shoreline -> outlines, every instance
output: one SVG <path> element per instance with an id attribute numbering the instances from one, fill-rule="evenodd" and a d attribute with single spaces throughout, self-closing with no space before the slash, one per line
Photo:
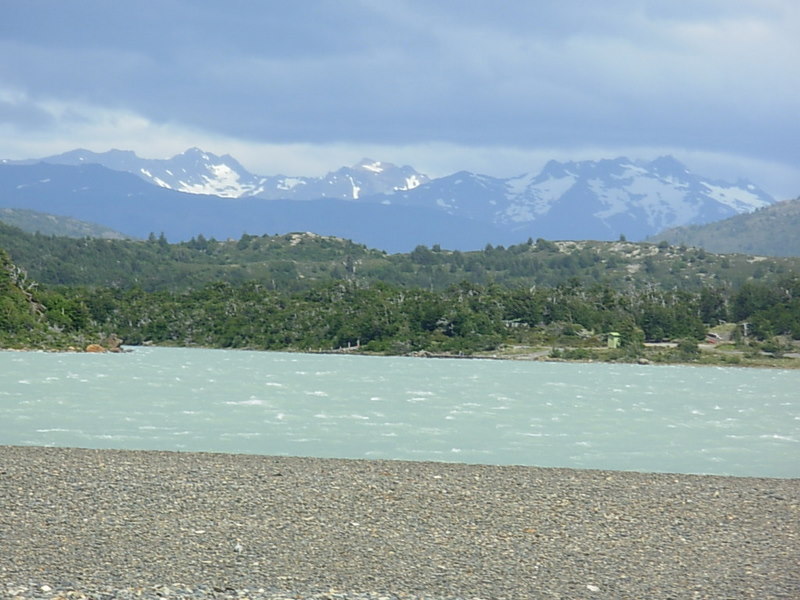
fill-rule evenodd
<path id="1" fill-rule="evenodd" d="M 168 348 L 251 351 L 256 352 L 277 352 L 307 354 L 412 358 L 492 360 L 529 362 L 542 362 L 572 364 L 623 364 L 653 366 L 686 366 L 800 370 L 800 353 L 789 353 L 778 358 L 765 353 L 756 357 L 748 356 L 742 351 L 722 350 L 713 346 L 701 345 L 700 353 L 695 359 L 683 360 L 658 354 L 665 344 L 645 344 L 646 351 L 640 356 L 624 358 L 603 355 L 608 349 L 603 347 L 575 348 L 566 346 L 553 348 L 541 346 L 534 347 L 507 345 L 493 351 L 483 351 L 470 354 L 441 353 L 422 350 L 399 354 L 366 351 L 357 346 L 351 348 L 304 350 L 288 348 L 279 350 L 248 347 L 222 348 L 211 346 L 144 343 L 140 345 L 121 345 L 111 348 L 93 344 L 96 348 L 90 350 L 73 346 L 61 348 L 20 348 L 0 347 L 0 351 L 18 352 L 73 353 L 114 353 L 123 354 L 133 352 L 138 348 Z M 563 355 L 576 350 L 587 350 L 591 356 L 579 358 Z M 553 350 L 559 351 L 562 356 L 551 356 Z"/>
<path id="2" fill-rule="evenodd" d="M 355 459 L 332 459 L 179 452 L 0 446 L 0 533 L 7 551 L 0 553 L 0 596 L 50 598 L 60 590 L 89 595 L 108 590 L 144 590 L 144 597 L 238 597 L 243 589 L 252 598 L 455 598 L 790 598 L 800 587 L 800 479 L 784 479 Z"/>

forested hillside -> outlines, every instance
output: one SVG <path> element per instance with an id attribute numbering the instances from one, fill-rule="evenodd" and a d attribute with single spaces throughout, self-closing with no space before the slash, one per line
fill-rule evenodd
<path id="1" fill-rule="evenodd" d="M 622 360 L 642 359 L 646 342 L 680 341 L 677 347 L 647 354 L 653 360 L 692 360 L 699 357 L 697 344 L 711 328 L 725 324 L 727 334 L 740 352 L 723 357 L 723 362 L 739 362 L 742 351 L 754 355 L 766 351 L 777 357 L 790 349 L 791 340 L 800 338 L 800 275 L 786 262 L 744 260 L 743 265 L 763 269 L 735 284 L 718 278 L 715 270 L 734 270 L 733 263 L 722 267 L 722 258 L 687 249 L 620 244 L 620 256 L 629 256 L 621 271 L 630 274 L 614 284 L 570 274 L 590 272 L 612 258 L 591 246 L 564 247 L 542 240 L 509 248 L 489 248 L 456 262 L 455 253 L 421 247 L 410 254 L 392 257 L 344 241 L 300 234 L 293 236 L 249 238 L 223 243 L 203 239 L 175 247 L 156 237 L 145 243 L 87 240 L 74 247 L 59 239 L 36 236 L 49 244 L 76 251 L 69 263 L 78 274 L 109 263 L 105 259 L 83 264 L 82 256 L 105 256 L 108 247 L 114 248 L 119 260 L 142 260 L 144 265 L 155 256 L 195 258 L 196 280 L 177 289 L 167 284 L 170 268 L 161 263 L 158 271 L 166 280 L 151 290 L 125 280 L 87 286 L 37 285 L 3 253 L 0 286 L 0 347 L 57 348 L 98 342 L 116 333 L 128 343 L 308 351 L 362 351 L 392 354 L 426 353 L 456 355 L 491 352 L 508 347 L 549 348 L 552 357 Z M 290 265 L 283 280 L 259 277 L 236 282 L 224 277 L 226 267 L 246 268 L 220 259 L 226 256 L 246 257 L 248 252 Z M 525 257 L 553 266 L 542 269 L 554 282 L 536 283 L 537 272 L 514 273 L 515 258 Z M 690 279 L 654 258 L 670 254 L 694 269 Z M 488 281 L 448 283 L 446 278 L 479 271 Z M 621 348 L 600 351 L 612 331 L 620 334 Z M 683 288 L 656 283 L 656 274 L 668 275 L 667 281 L 688 281 Z M 364 270 L 378 271 L 385 269 L 384 281 L 362 275 Z M 399 274 L 413 283 L 385 282 Z M 491 281 L 505 272 L 508 282 Z M 221 275 L 214 281 L 200 282 L 214 274 Z M 269 261 L 266 273 L 278 273 Z M 651 280 L 636 279 L 641 270 Z"/>
<path id="2" fill-rule="evenodd" d="M 148 291 L 193 289 L 218 280 L 236 284 L 252 281 L 275 291 L 296 291 L 310 288 L 321 282 L 351 280 L 441 290 L 464 281 L 483 285 L 496 284 L 513 287 L 556 286 L 574 278 L 583 285 L 604 284 L 620 289 L 651 286 L 666 289 L 698 290 L 704 287 L 737 287 L 750 280 L 770 282 L 785 274 L 800 272 L 800 258 L 766 258 L 744 255 L 717 255 L 698 248 L 626 242 L 552 242 L 539 239 L 508 247 L 487 245 L 483 250 L 471 252 L 450 251 L 439 247 L 419 246 L 408 254 L 389 254 L 341 239 L 305 233 L 270 236 L 243 235 L 237 240 L 219 241 L 198 236 L 188 242 L 171 244 L 162 236 L 151 235 L 148 241 L 92 239 L 73 239 L 27 233 L 0 223 L 0 246 L 8 250 L 16 263 L 26 269 L 31 277 L 44 284 L 128 287 L 137 286 Z"/>
<path id="3" fill-rule="evenodd" d="M 91 336 L 88 310 L 82 298 L 74 295 L 69 297 L 59 292 L 47 291 L 40 288 L 36 282 L 29 279 L 25 270 L 14 264 L 5 250 L 0 247 L 0 348 L 65 348 L 71 345 L 82 346 L 87 340 L 86 334 Z"/>
<path id="4" fill-rule="evenodd" d="M 663 241 L 673 244 L 682 244 L 704 248 L 709 251 L 720 253 L 744 253 L 768 256 L 800 256 L 800 198 L 779 203 L 748 213 L 704 225 L 687 226 L 670 229 L 652 237 L 647 240 L 656 243 Z"/>
<path id="5" fill-rule="evenodd" d="M 0 247 L 0 334 L 5 338 L 13 336 L 22 330 L 36 327 L 36 318 L 43 308 L 33 301 L 24 277 L 23 272 L 14 265 L 5 251 Z"/>
<path id="6" fill-rule="evenodd" d="M 30 210 L 14 208 L 0 208 L 0 222 L 10 225 L 31 233 L 78 238 L 85 238 L 130 239 L 130 237 L 104 226 L 93 223 L 84 222 L 70 217 L 56 215 Z"/>

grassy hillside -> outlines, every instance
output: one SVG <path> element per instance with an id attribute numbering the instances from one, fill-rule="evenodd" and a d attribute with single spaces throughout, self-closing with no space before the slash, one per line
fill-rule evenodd
<path id="1" fill-rule="evenodd" d="M 700 247 L 715 253 L 741 253 L 777 257 L 800 256 L 800 198 L 792 200 L 784 201 L 748 214 L 742 214 L 720 221 L 701 226 L 692 226 L 669 229 L 647 240 L 656 243 L 664 241 L 677 245 L 682 244 L 689 246 Z"/>
<path id="2" fill-rule="evenodd" d="M 67 217 L 43 213 L 31 210 L 12 208 L 0 208 L 0 221 L 18 228 L 30 233 L 37 233 L 50 236 L 60 236 L 76 238 L 131 239 L 126 235 L 104 226 Z"/>

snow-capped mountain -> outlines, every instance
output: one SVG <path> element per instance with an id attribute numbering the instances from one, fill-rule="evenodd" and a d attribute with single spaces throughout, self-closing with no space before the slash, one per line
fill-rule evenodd
<path id="1" fill-rule="evenodd" d="M 129 151 L 111 150 L 102 154 L 81 149 L 41 159 L 44 163 L 70 165 L 98 164 L 110 169 L 132 173 L 158 186 L 181 192 L 233 198 L 254 197 L 269 199 L 307 200 L 325 198 L 355 200 L 366 195 L 389 194 L 399 190 L 410 190 L 430 180 L 409 166 L 399 167 L 390 163 L 364 159 L 351 167 L 345 167 L 321 177 L 273 175 L 263 176 L 250 173 L 235 159 L 229 155 L 219 156 L 196 147 L 167 159 L 144 159 Z M 35 161 L 13 161 L 28 164 Z"/>
<path id="2" fill-rule="evenodd" d="M 551 161 L 538 173 L 502 179 L 462 172 L 430 182 L 415 189 L 382 198 L 383 202 L 436 207 L 451 214 L 489 222 L 499 227 L 552 239 L 614 239 L 623 234 L 630 239 L 640 239 L 664 229 L 681 225 L 707 223 L 767 206 L 775 202 L 771 196 L 750 182 L 740 181 L 735 184 L 710 180 L 694 174 L 674 158 L 667 156 L 649 162 L 632 160 L 623 157 L 611 160 L 572 162 L 563 163 Z"/>
<path id="3" fill-rule="evenodd" d="M 379 194 L 392 194 L 396 192 L 411 190 L 431 180 L 427 176 L 418 172 L 409 166 L 399 167 L 393 164 L 365 158 L 352 167 L 343 167 L 320 178 L 293 178 L 294 186 L 290 189 L 295 194 L 290 198 L 301 199 L 336 198 L 341 199 L 356 200 Z M 269 197 L 262 192 L 259 197 Z M 283 194 L 282 198 L 289 197 Z"/>
<path id="4" fill-rule="evenodd" d="M 112 170 L 97 164 L 66 165 L 38 162 L 31 164 L 13 164 L 0 160 L 0 208 L 21 209 L 71 218 L 104 225 L 130 236 L 145 239 L 151 234 L 163 233 L 170 242 L 185 241 L 200 234 L 218 239 L 238 239 L 244 233 L 259 235 L 306 231 L 349 239 L 391 252 L 408 252 L 420 244 L 431 246 L 437 243 L 446 248 L 469 249 L 478 243 L 480 248 L 488 242 L 509 244 L 513 241 L 506 233 L 486 223 L 450 215 L 435 209 L 355 201 L 351 199 L 325 198 L 305 201 L 287 200 L 265 200 L 257 197 L 225 198 L 213 195 L 190 194 L 155 185 L 129 172 Z"/>
<path id="5" fill-rule="evenodd" d="M 366 159 L 351 167 L 343 167 L 322 177 L 261 176 L 250 173 L 230 155 L 222 157 L 194 148 L 166 160 L 141 159 L 132 152 L 114 150 L 100 154 L 79 150 L 40 160 L 0 161 L 0 205 L 65 215 L 107 225 L 134 236 L 163 230 L 173 240 L 197 234 L 238 237 L 244 231 L 255 234 L 306 230 L 346 237 L 392 251 L 413 249 L 417 244 L 459 244 L 451 249 L 476 249 L 486 245 L 517 243 L 530 237 L 558 240 L 616 240 L 622 235 L 634 242 L 673 227 L 709 223 L 774 204 L 775 200 L 749 181 L 726 183 L 694 174 L 671 156 L 647 162 L 623 158 L 576 162 L 549 162 L 541 171 L 503 179 L 464 171 L 432 180 L 413 169 Z M 131 211 L 112 221 L 112 196 Z"/>
<path id="6" fill-rule="evenodd" d="M 252 195 L 259 188 L 260 178 L 251 174 L 231 156 L 227 155 L 220 157 L 203 151 L 197 148 L 192 148 L 169 159 L 147 159 L 141 158 L 131 151 L 112 150 L 102 153 L 96 153 L 82 149 L 40 159 L 44 163 L 76 166 L 80 165 L 97 164 L 113 170 L 132 173 L 159 187 L 196 194 L 208 194 L 230 198 Z"/>

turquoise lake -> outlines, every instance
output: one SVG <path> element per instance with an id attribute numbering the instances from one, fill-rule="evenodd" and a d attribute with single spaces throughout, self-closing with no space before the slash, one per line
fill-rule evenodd
<path id="1" fill-rule="evenodd" d="M 175 450 L 372 459 L 394 459 L 776 477 L 800 477 L 800 371 L 711 367 L 624 365 L 348 356 L 150 347 L 119 354 L 0 352 L 0 444 L 100 448 Z"/>

